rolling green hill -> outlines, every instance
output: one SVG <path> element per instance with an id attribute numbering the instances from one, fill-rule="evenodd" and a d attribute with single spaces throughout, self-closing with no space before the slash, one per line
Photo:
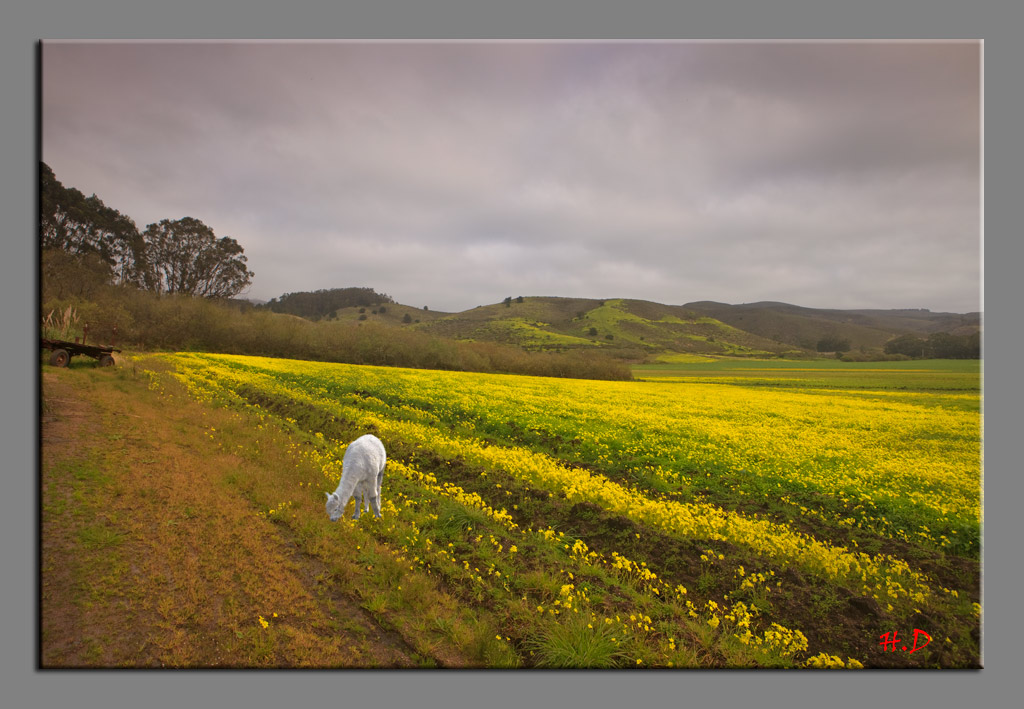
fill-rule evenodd
<path id="1" fill-rule="evenodd" d="M 895 337 L 910 334 L 924 338 L 938 332 L 970 336 L 980 331 L 980 313 L 934 313 L 923 309 L 883 310 L 814 309 L 778 302 L 763 302 L 735 305 L 704 300 L 675 306 L 634 299 L 594 299 L 555 297 L 518 297 L 452 314 L 399 304 L 382 295 L 378 302 L 339 307 L 313 319 L 341 322 L 371 322 L 418 331 L 446 339 L 512 344 L 530 351 L 599 351 L 618 359 L 637 361 L 675 361 L 696 357 L 777 357 L 802 358 L 819 356 L 819 344 L 826 338 L 844 342 L 852 352 L 879 352 Z M 370 289 L 337 289 L 318 293 L 332 295 L 351 292 L 376 294 Z M 307 301 L 306 294 L 288 294 L 289 301 Z"/>
<path id="2" fill-rule="evenodd" d="M 360 320 L 416 329 L 443 338 L 512 344 L 533 351 L 599 350 L 617 358 L 636 360 L 653 360 L 679 354 L 749 356 L 807 356 L 801 349 L 748 332 L 682 307 L 625 299 L 603 300 L 551 297 L 527 297 L 478 307 L 458 313 L 445 313 L 419 310 L 398 304 L 388 304 L 382 307 L 348 308 L 337 309 L 335 319 L 340 322 Z"/>
<path id="3" fill-rule="evenodd" d="M 456 313 L 425 310 L 392 302 L 336 309 L 327 319 L 340 322 L 367 321 L 416 330 L 447 339 L 508 344 L 532 351 L 598 350 L 615 358 L 634 361 L 676 361 L 690 357 L 780 357 L 799 358 L 819 356 L 818 345 L 825 338 L 844 340 L 854 352 L 880 352 L 889 340 L 908 333 L 925 337 L 938 331 L 961 335 L 979 332 L 980 314 L 933 313 L 926 310 L 834 310 L 809 308 L 774 302 L 732 305 L 704 300 L 680 306 L 630 299 L 605 300 L 556 297 L 518 297 Z"/>

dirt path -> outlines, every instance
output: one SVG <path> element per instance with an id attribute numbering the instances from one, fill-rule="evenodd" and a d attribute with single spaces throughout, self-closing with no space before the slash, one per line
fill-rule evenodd
<path id="1" fill-rule="evenodd" d="M 222 451 L 207 433 L 225 413 L 180 400 L 170 406 L 141 382 L 111 370 L 70 369 L 45 371 L 43 378 L 41 485 L 40 664 L 44 667 L 303 667 L 415 667 L 419 660 L 398 634 L 385 629 L 352 598 L 339 591 L 324 563 L 302 552 L 288 529 L 256 514 L 252 505 L 225 481 L 242 466 L 259 465 Z"/>

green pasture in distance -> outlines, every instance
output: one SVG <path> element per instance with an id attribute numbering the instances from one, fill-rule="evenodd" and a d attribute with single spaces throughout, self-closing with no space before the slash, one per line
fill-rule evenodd
<path id="1" fill-rule="evenodd" d="M 844 362 L 837 360 L 730 360 L 720 359 L 709 362 L 689 362 L 634 365 L 632 369 L 635 378 L 642 381 L 719 383 L 736 385 L 796 388 L 822 388 L 915 391 L 981 392 L 981 364 L 979 360 L 920 360 L 884 362 Z"/>

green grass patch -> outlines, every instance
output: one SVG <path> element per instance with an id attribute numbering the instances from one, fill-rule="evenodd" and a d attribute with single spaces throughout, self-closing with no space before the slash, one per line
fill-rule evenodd
<path id="1" fill-rule="evenodd" d="M 122 542 L 125 538 L 125 534 L 119 530 L 106 524 L 101 523 L 85 527 L 79 531 L 78 536 L 80 542 L 85 548 L 93 550 L 105 549 L 116 546 Z"/>
<path id="2" fill-rule="evenodd" d="M 627 661 L 627 655 L 615 636 L 616 631 L 612 625 L 600 622 L 596 624 L 587 616 L 579 614 L 568 614 L 563 622 L 550 623 L 524 645 L 538 668 L 575 668 L 606 669 L 621 666 Z"/>
<path id="3" fill-rule="evenodd" d="M 980 392 L 981 385 L 980 364 L 977 360 L 931 360 L 888 362 L 843 362 L 836 360 L 810 360 L 804 361 L 769 359 L 739 361 L 723 359 L 702 362 L 672 361 L 632 366 L 634 377 L 639 380 L 717 383 L 744 386 L 814 389 L 818 388 L 899 391 L 921 391 Z"/>
<path id="4" fill-rule="evenodd" d="M 528 349 L 567 346 L 592 346 L 593 342 L 587 338 L 560 333 L 551 329 L 548 323 L 528 320 L 524 318 L 514 317 L 493 320 L 474 330 L 471 336 L 475 339 L 490 340 L 516 344 Z"/>

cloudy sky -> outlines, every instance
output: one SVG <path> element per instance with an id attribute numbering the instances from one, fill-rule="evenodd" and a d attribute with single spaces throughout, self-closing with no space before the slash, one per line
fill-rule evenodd
<path id="1" fill-rule="evenodd" d="M 44 42 L 41 54 L 41 156 L 64 185 L 95 195 L 139 224 L 192 216 L 242 244 L 254 277 L 247 297 L 265 300 L 288 292 L 366 285 L 409 305 L 454 312 L 520 295 L 641 298 L 674 305 L 702 299 L 736 303 L 770 300 L 827 308 L 920 308 L 956 312 L 979 311 L 981 307 L 981 47 L 979 43 L 500 42 L 424 43 L 328 42 L 118 43 Z"/>

